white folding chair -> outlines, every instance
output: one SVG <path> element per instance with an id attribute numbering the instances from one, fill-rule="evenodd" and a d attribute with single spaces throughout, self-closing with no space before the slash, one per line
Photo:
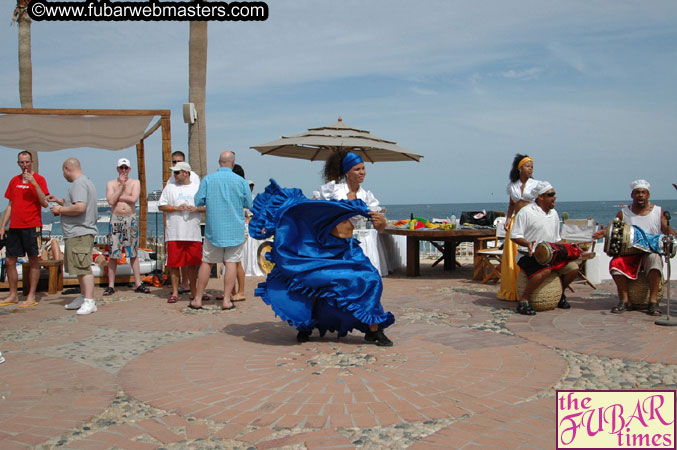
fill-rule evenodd
<path id="1" fill-rule="evenodd" d="M 481 245 L 486 247 L 477 251 L 477 257 L 481 258 L 483 267 L 486 274 L 480 284 L 485 284 L 492 279 L 501 280 L 501 263 L 503 252 L 501 242 L 505 239 L 506 233 L 504 226 L 506 217 L 497 217 L 494 223 L 496 230 L 496 237 L 482 238 L 477 239 Z"/>
<path id="2" fill-rule="evenodd" d="M 562 227 L 561 236 L 568 243 L 578 244 L 582 248 L 584 252 L 594 253 L 596 240 L 591 236 L 596 232 L 598 227 L 593 219 L 569 219 L 563 221 Z M 588 280 L 584 273 L 585 260 L 579 268 L 578 274 L 582 281 L 596 290 L 596 286 Z"/>

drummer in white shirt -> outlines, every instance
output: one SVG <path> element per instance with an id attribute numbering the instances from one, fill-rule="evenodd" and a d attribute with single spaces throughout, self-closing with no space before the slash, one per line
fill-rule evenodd
<path id="1" fill-rule="evenodd" d="M 628 280 L 636 280 L 642 268 L 646 274 L 649 282 L 649 301 L 647 313 L 653 316 L 662 314 L 658 309 L 658 293 L 663 270 L 663 262 L 661 256 L 655 253 L 643 253 L 638 255 L 617 256 L 612 259 L 610 266 L 610 272 L 617 287 L 619 302 L 616 306 L 612 308 L 611 313 L 618 314 L 634 309 L 629 301 L 628 288 Z M 661 207 L 650 202 L 650 182 L 640 179 L 630 183 L 632 204 L 621 209 L 616 217 L 626 223 L 640 227 L 649 234 L 676 234 L 665 216 Z M 602 238 L 605 234 L 603 227 L 592 236 L 596 239 Z"/>
<path id="2" fill-rule="evenodd" d="M 560 222 L 558 212 L 554 209 L 556 198 L 556 192 L 550 183 L 546 181 L 540 181 L 534 190 L 538 195 L 534 203 L 525 206 L 517 213 L 511 232 L 511 240 L 518 245 L 517 263 L 524 272 L 528 279 L 526 287 L 520 297 L 516 312 L 526 315 L 534 315 L 535 311 L 531 307 L 529 303 L 530 297 L 534 291 L 554 269 L 559 274 L 564 289 L 577 277 L 578 265 L 572 261 L 558 269 L 539 264 L 532 255 L 536 245 L 541 242 L 558 243 L 562 240 L 559 231 Z M 557 307 L 564 309 L 571 308 L 563 292 Z"/>

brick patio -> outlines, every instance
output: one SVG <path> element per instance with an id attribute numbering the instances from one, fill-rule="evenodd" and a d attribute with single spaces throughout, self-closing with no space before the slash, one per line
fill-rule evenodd
<path id="1" fill-rule="evenodd" d="M 205 303 L 206 311 L 188 310 L 186 295 L 177 304 L 167 304 L 168 289 L 154 289 L 151 295 L 135 294 L 123 287 L 91 316 L 76 316 L 63 308 L 75 295 L 42 295 L 39 307 L 22 310 L 0 308 L 0 349 L 8 360 L 0 366 L 0 449 L 28 448 L 119 449 L 189 448 L 381 448 L 354 437 L 365 430 L 390 430 L 410 424 L 433 427 L 406 445 L 394 441 L 388 448 L 554 448 L 555 401 L 550 389 L 567 374 L 568 364 L 557 349 L 618 359 L 677 365 L 677 330 L 655 326 L 652 318 L 636 311 L 616 316 L 607 312 L 616 302 L 611 284 L 605 283 L 596 291 L 581 286 L 568 296 L 574 308 L 540 313 L 532 317 L 510 314 L 513 304 L 496 300 L 496 286 L 470 282 L 468 268 L 449 275 L 434 269 L 413 280 L 400 275 L 384 279 L 383 305 L 395 314 L 398 322 L 387 331 L 396 346 L 386 349 L 366 344 L 360 335 L 313 337 L 309 343 L 296 344 L 294 329 L 279 321 L 268 307 L 252 295 L 258 279 L 247 278 L 247 299 L 233 311 L 220 311 L 213 300 Z M 508 316 L 499 332 L 486 327 L 498 315 Z M 210 281 L 211 295 L 217 293 L 221 280 Z M 117 409 L 142 412 L 116 413 Z"/>

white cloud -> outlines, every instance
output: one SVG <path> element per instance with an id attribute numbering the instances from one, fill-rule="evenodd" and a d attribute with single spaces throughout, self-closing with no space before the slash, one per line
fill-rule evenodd
<path id="1" fill-rule="evenodd" d="M 513 69 L 500 73 L 503 77 L 511 79 L 516 79 L 526 81 L 538 79 L 543 72 L 544 69 L 541 67 L 534 67 L 526 69 L 518 70 Z"/>

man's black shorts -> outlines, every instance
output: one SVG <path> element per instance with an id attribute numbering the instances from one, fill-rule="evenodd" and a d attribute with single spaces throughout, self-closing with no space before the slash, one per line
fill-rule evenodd
<path id="1" fill-rule="evenodd" d="M 557 272 L 560 275 L 564 276 L 578 269 L 578 264 L 572 261 L 570 261 L 562 267 L 554 270 L 551 265 L 547 265 L 545 266 L 538 263 L 534 257 L 526 256 L 527 255 L 521 257 L 517 263 L 519 267 L 523 270 L 528 278 L 532 277 L 543 270 L 553 270 Z"/>
<path id="2" fill-rule="evenodd" d="M 7 233 L 7 241 L 6 248 L 8 257 L 15 257 L 17 258 L 25 256 L 32 257 L 39 256 L 39 252 L 41 247 L 41 227 L 33 227 L 29 228 L 10 228 Z"/>

